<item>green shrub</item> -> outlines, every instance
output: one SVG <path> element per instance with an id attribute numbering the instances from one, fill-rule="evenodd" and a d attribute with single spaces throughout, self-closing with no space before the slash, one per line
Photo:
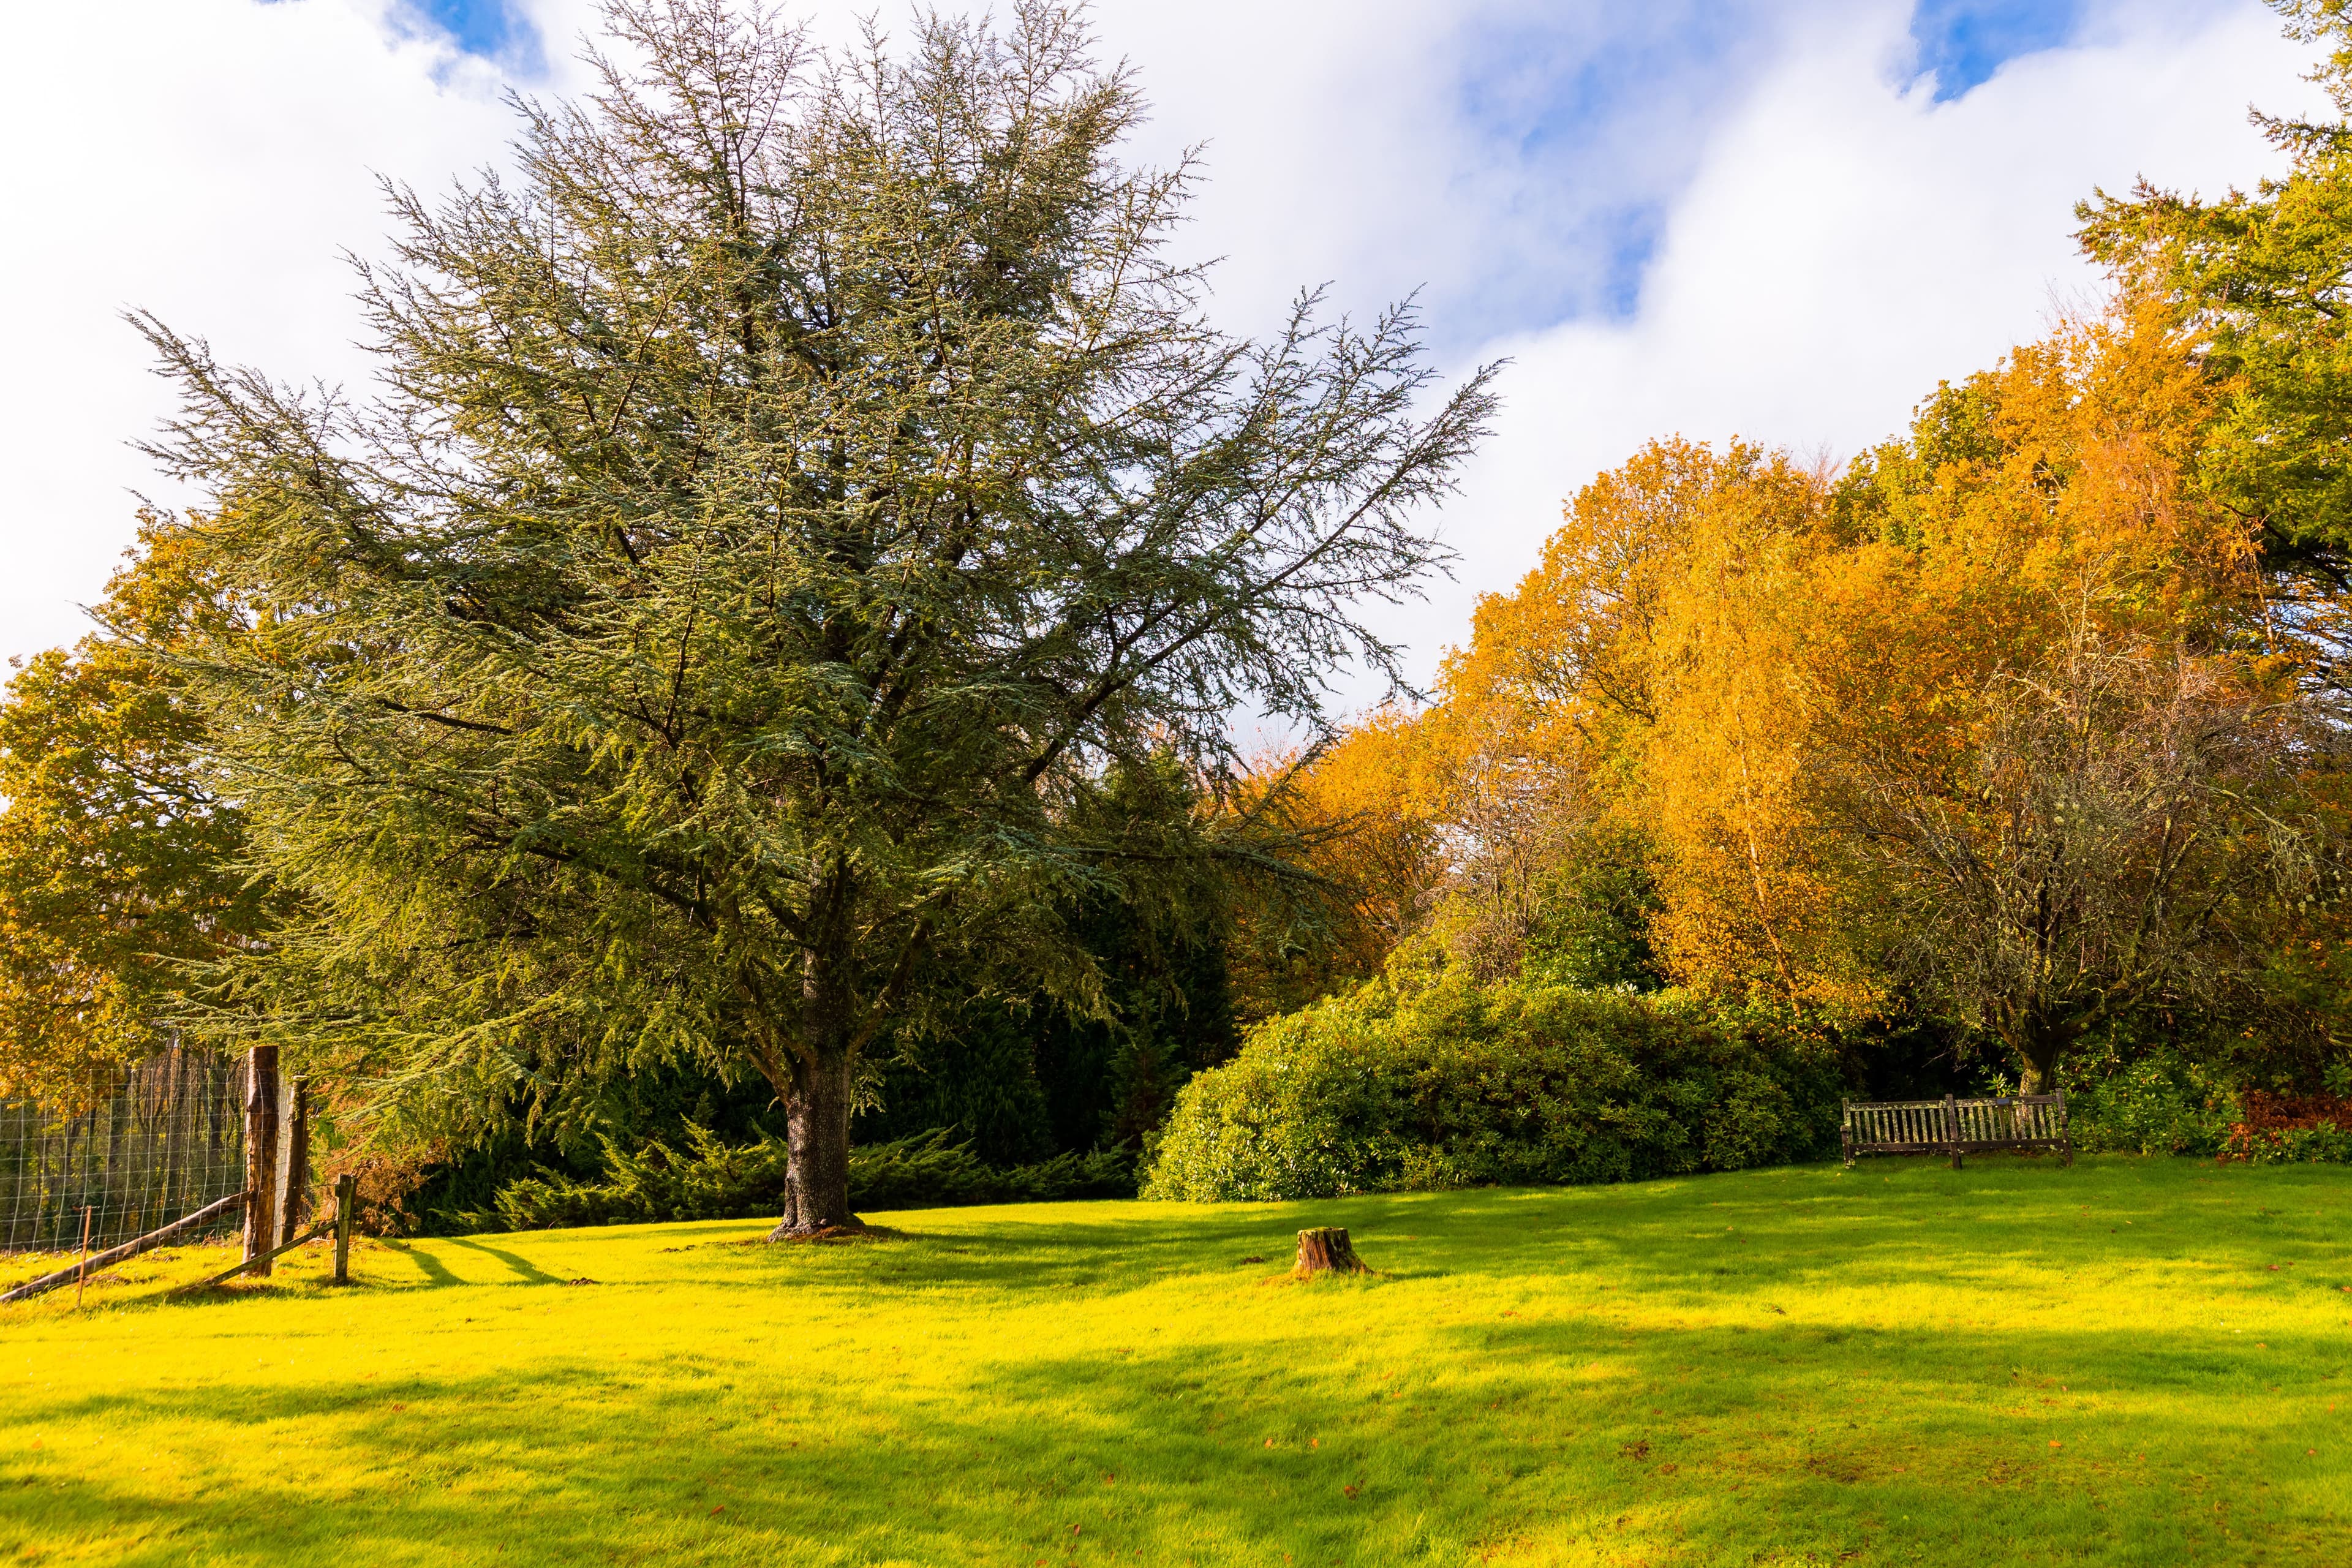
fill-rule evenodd
<path id="1" fill-rule="evenodd" d="M 2077 1150 L 2091 1152 L 2214 1154 L 2221 1152 L 2239 1114 L 2239 1095 L 2197 1063 L 2169 1051 L 2158 1051 L 2125 1064 L 2108 1056 L 2086 1055 L 2070 1067 L 2067 1082 L 2069 1132 Z"/>
<path id="2" fill-rule="evenodd" d="M 1012 1168 L 992 1167 L 975 1158 L 964 1143 L 948 1143 L 945 1131 L 852 1150 L 848 1184 L 853 1208 L 895 1209 L 1134 1196 L 1137 1184 L 1131 1156 L 1119 1149 L 1061 1153 L 1041 1163 Z"/>
<path id="3" fill-rule="evenodd" d="M 1486 987 L 1450 973 L 1427 988 L 1402 997 L 1386 980 L 1259 1026 L 1233 1062 L 1196 1076 L 1181 1093 L 1170 1122 L 1152 1148 L 1144 1196 L 1201 1201 L 1283 1199 L 1473 1185 L 1612 1182 L 1703 1170 L 1728 1170 L 1820 1156 L 1835 1149 L 1841 1084 L 1832 1051 L 1764 1017 L 1709 1012 L 1689 997 L 1518 982 Z"/>
<path id="4" fill-rule="evenodd" d="M 584 1182 L 549 1173 L 510 1181 L 497 1193 L 490 1210 L 453 1211 L 442 1216 L 453 1229 L 512 1230 L 646 1222 L 761 1217 L 782 1212 L 788 1150 L 783 1141 L 768 1133 L 753 1143 L 731 1146 L 701 1126 L 688 1123 L 686 1153 L 657 1141 L 633 1153 L 606 1143 L 607 1173 L 602 1181 Z M 942 1131 L 852 1150 L 848 1167 L 852 1207 L 883 1209 L 1133 1195 L 1134 1175 L 1127 1156 L 1116 1151 L 1063 1154 L 1040 1163 L 1006 1170 L 987 1165 Z"/>

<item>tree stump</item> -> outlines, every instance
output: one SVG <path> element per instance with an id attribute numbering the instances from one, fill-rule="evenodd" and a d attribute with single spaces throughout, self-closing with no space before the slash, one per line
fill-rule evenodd
<path id="1" fill-rule="evenodd" d="M 1354 1252 L 1348 1231 L 1343 1227 L 1319 1227 L 1297 1232 L 1297 1254 L 1293 1271 L 1294 1278 L 1307 1279 L 1322 1272 L 1354 1274 L 1370 1272 Z"/>

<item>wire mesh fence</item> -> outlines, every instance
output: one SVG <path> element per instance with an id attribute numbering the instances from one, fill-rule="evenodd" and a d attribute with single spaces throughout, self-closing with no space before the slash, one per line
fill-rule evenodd
<path id="1" fill-rule="evenodd" d="M 193 1050 L 175 1048 L 126 1069 L 110 1098 L 77 1115 L 30 1104 L 0 1104 L 0 1253 L 67 1250 L 79 1246 L 84 1208 L 90 1211 L 89 1246 L 95 1250 L 130 1240 L 245 1188 L 245 1061 Z M 236 1230 L 241 1220 L 233 1211 L 192 1241 Z"/>

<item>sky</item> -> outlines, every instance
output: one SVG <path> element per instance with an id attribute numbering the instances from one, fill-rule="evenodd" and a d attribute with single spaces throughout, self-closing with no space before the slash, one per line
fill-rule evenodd
<path id="1" fill-rule="evenodd" d="M 1094 11 L 1105 58 L 1128 60 L 1155 109 L 1129 156 L 1163 164 L 1199 148 L 1206 175 L 1181 244 L 1216 265 L 1213 311 L 1229 328 L 1263 331 L 1301 286 L 1329 284 L 1334 305 L 1361 315 L 1417 290 L 1432 360 L 1450 376 L 1505 358 L 1499 425 L 1436 521 L 1459 559 L 1421 602 L 1371 613 L 1425 682 L 1482 592 L 1506 591 L 1533 563 L 1568 495 L 1654 435 L 1748 438 L 1839 460 L 1896 430 L 1935 383 L 1986 366 L 2099 288 L 2071 241 L 2074 201 L 2137 179 L 2211 194 L 2278 169 L 2246 111 L 2314 106 L 2304 57 L 2257 0 L 1101 0 Z M 7 374 L 1 377 L 0 657 L 17 657 L 79 637 L 142 504 L 186 505 L 134 447 L 172 405 L 121 311 L 139 306 L 282 380 L 368 387 L 346 257 L 378 254 L 385 229 L 379 178 L 434 188 L 501 163 L 515 124 L 504 95 L 575 91 L 594 0 L 86 0 L 13 10 L 0 70 L 0 297 L 9 301 Z M 807 0 L 784 11 L 839 39 L 873 0 Z M 1337 701 L 1360 707 L 1380 693 L 1343 678 Z"/>

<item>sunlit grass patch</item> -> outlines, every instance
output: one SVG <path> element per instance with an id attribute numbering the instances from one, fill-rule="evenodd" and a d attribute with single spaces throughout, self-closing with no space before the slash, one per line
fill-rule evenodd
<path id="1" fill-rule="evenodd" d="M 68 1290 L 0 1314 L 0 1554 L 41 1563 L 2119 1563 L 2352 1561 L 2342 1375 L 2352 1334 L 2351 1172 L 2105 1159 L 1788 1169 L 1612 1188 L 1420 1194 L 1286 1205 L 1062 1205 L 887 1215 L 903 1240 L 766 1248 L 754 1224 L 636 1226 L 363 1246 L 352 1289 L 325 1284 L 323 1248 L 262 1285 L 164 1306 L 161 1290 L 228 1260 L 202 1247 L 126 1267 L 76 1311 Z M 1347 1224 L 1375 1277 L 1295 1285 L 1284 1274 L 1297 1228 Z"/>

